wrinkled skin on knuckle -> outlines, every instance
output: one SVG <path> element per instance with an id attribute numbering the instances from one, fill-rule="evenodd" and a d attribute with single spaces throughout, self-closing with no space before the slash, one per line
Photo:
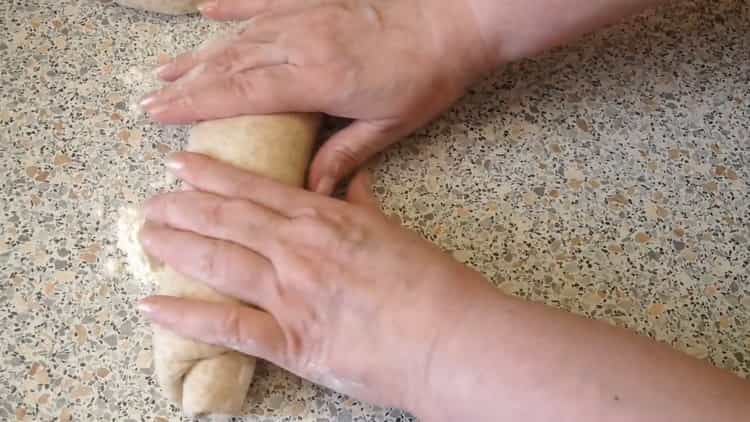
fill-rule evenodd
<path id="1" fill-rule="evenodd" d="M 243 316 L 238 306 L 229 306 L 223 316 L 219 324 L 219 331 L 222 337 L 221 341 L 228 346 L 236 350 L 244 350 L 246 341 L 242 328 L 242 320 Z"/>
<path id="2" fill-rule="evenodd" d="M 240 51 L 236 44 L 234 44 L 227 47 L 210 62 L 210 70 L 211 72 L 219 75 L 233 73 L 233 71 L 241 70 L 242 58 L 243 52 Z"/>
<path id="3" fill-rule="evenodd" d="M 372 237 L 366 226 L 357 222 L 356 218 L 343 213 L 323 219 L 304 217 L 291 225 L 291 231 L 296 237 L 290 242 L 291 246 L 286 248 L 289 254 L 285 260 L 284 273 L 279 277 L 289 280 L 290 285 L 296 288 L 298 293 L 320 304 L 325 309 L 337 309 L 341 304 L 348 287 L 344 285 L 356 281 L 356 276 L 350 272 L 351 268 L 360 268 L 367 260 L 367 251 L 368 239 Z"/>
<path id="4" fill-rule="evenodd" d="M 299 246 L 304 248 L 299 251 L 308 256 L 320 255 L 323 262 L 346 263 L 354 254 L 360 250 L 366 236 L 365 228 L 347 213 L 336 210 L 323 214 L 318 211 L 308 211 L 308 213 L 295 218 L 290 226 L 291 235 L 295 237 Z"/>
<path id="5" fill-rule="evenodd" d="M 182 92 L 178 98 L 175 104 L 176 108 L 186 111 L 186 112 L 191 115 L 193 121 L 205 120 L 207 116 L 205 110 L 197 106 L 197 102 L 194 96 L 195 94 Z"/>
<path id="6" fill-rule="evenodd" d="M 325 217 L 309 214 L 297 218 L 290 223 L 285 237 L 281 279 L 286 280 L 289 289 L 324 307 L 331 305 L 341 290 L 341 283 L 347 266 L 353 265 L 352 259 L 357 258 L 366 235 L 363 229 L 354 224 L 347 216 Z"/>
<path id="7" fill-rule="evenodd" d="M 214 246 L 209 248 L 198 258 L 197 267 L 198 273 L 205 277 L 221 277 L 223 274 L 223 270 L 219 270 L 220 266 L 221 266 L 218 261 L 220 256 L 221 251 L 217 249 L 215 243 Z"/>
<path id="8" fill-rule="evenodd" d="M 200 225 L 207 230 L 214 230 L 217 228 L 225 226 L 227 221 L 227 202 L 222 200 L 223 201 L 215 201 L 206 206 L 205 207 L 201 215 Z"/>
<path id="9" fill-rule="evenodd" d="M 221 89 L 225 92 L 236 92 L 239 98 L 254 98 L 257 88 L 250 77 L 244 72 L 237 72 L 229 75 L 228 78 L 221 78 L 220 83 L 225 86 Z"/>
<path id="10" fill-rule="evenodd" d="M 340 175 L 341 169 L 348 169 L 355 168 L 362 160 L 362 151 L 356 151 L 348 144 L 339 143 L 331 153 L 331 157 L 330 160 L 336 165 L 332 168 Z"/>
<path id="11" fill-rule="evenodd" d="M 320 312 L 326 312 L 329 308 L 325 302 L 321 300 L 321 293 L 320 289 L 322 277 L 320 271 L 310 260 L 302 258 L 295 254 L 287 259 L 286 269 L 282 277 L 286 294 L 280 298 L 279 305 L 288 311 L 278 316 L 284 331 L 285 343 L 285 348 L 283 352 L 283 360 L 287 367 L 303 374 L 308 367 L 316 365 L 320 360 L 320 352 L 326 339 L 324 337 L 324 316 Z"/>

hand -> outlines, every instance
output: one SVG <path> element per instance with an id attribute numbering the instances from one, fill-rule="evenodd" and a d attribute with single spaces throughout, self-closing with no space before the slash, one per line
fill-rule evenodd
<path id="1" fill-rule="evenodd" d="M 181 55 L 157 71 L 161 79 L 173 83 L 145 98 L 140 105 L 158 122 L 182 123 L 248 114 L 266 114 L 278 112 L 320 112 L 355 120 L 349 126 L 331 137 L 319 151 L 311 166 L 309 178 L 310 188 L 329 195 L 337 183 L 378 152 L 430 121 L 456 101 L 479 75 L 489 68 L 472 9 L 465 0 L 446 1 L 434 0 L 303 0 L 245 1 L 219 0 L 200 7 L 206 17 L 220 19 L 249 19 L 238 32 L 195 51 Z"/>
<path id="2" fill-rule="evenodd" d="M 455 261 L 423 239 L 391 222 L 380 212 L 369 191 L 367 174 L 359 173 L 352 182 L 345 202 L 299 189 L 288 187 L 195 154 L 181 153 L 170 162 L 176 175 L 196 190 L 165 194 L 150 199 L 144 208 L 148 223 L 140 235 L 146 251 L 176 270 L 204 282 L 222 293 L 238 298 L 255 307 L 225 305 L 168 297 L 149 297 L 142 302 L 142 308 L 150 319 L 184 336 L 227 347 L 267 360 L 305 378 L 369 402 L 415 409 L 429 394 L 431 363 L 442 343 L 454 341 L 454 327 L 479 299 L 495 292 L 480 275 Z"/>

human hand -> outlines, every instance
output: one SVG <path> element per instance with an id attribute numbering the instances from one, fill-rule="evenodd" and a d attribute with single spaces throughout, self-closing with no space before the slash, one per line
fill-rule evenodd
<path id="1" fill-rule="evenodd" d="M 165 123 L 185 123 L 248 114 L 266 114 L 280 112 L 321 112 L 355 121 L 337 133 L 322 146 L 311 164 L 309 178 L 310 188 L 329 195 L 337 183 L 378 152 L 430 121 L 456 101 L 476 78 L 489 68 L 488 62 L 472 10 L 467 1 L 409 0 L 368 1 L 354 0 L 304 0 L 244 1 L 220 0 L 206 3 L 200 8 L 205 16 L 216 19 L 249 19 L 238 32 L 195 51 L 182 54 L 158 70 L 160 79 L 173 83 L 145 98 L 141 104 L 154 120 Z"/>
<path id="2" fill-rule="evenodd" d="M 307 379 L 364 400 L 414 410 L 428 396 L 436 374 L 430 367 L 443 343 L 455 342 L 455 329 L 479 298 L 486 297 L 492 289 L 479 274 L 458 263 L 420 237 L 388 220 L 379 210 L 369 191 L 368 175 L 360 172 L 352 181 L 345 201 L 286 186 L 195 154 L 181 153 L 172 158 L 170 168 L 194 190 L 159 195 L 149 200 L 144 208 L 147 222 L 140 236 L 147 252 L 172 268 L 256 307 L 219 304 L 162 296 L 147 297 L 140 306 L 151 320 L 186 337 L 230 348 L 265 359 Z"/>

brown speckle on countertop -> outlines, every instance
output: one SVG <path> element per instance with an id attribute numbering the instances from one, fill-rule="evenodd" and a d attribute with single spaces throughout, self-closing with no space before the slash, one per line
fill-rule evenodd
<path id="1" fill-rule="evenodd" d="M 741 375 L 750 374 L 750 142 L 750 84 L 748 78 L 747 11 L 738 13 L 727 0 L 708 7 L 690 1 L 671 4 L 534 59 L 513 64 L 479 83 L 464 100 L 441 118 L 382 155 L 376 170 L 376 191 L 386 211 L 485 275 L 504 292 L 633 329 Z M 154 83 L 148 76 L 155 65 L 197 44 L 224 25 L 192 17 L 163 17 L 118 7 L 110 1 L 57 2 L 31 0 L 0 3 L 0 188 L 0 271 L 5 282 L 0 298 L 0 324 L 8 335 L 0 345 L 0 421 L 179 420 L 178 412 L 155 387 L 151 357 L 151 331 L 133 305 L 153 288 L 126 272 L 114 235 L 118 209 L 166 188 L 163 163 L 168 154 L 184 147 L 185 127 L 153 125 L 132 106 Z M 362 404 L 306 382 L 263 363 L 251 389 L 247 420 L 390 421 L 414 420 L 403 412 Z"/>

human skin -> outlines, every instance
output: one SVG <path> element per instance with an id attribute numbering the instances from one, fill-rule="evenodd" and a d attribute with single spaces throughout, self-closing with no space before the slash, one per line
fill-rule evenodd
<path id="1" fill-rule="evenodd" d="M 382 216 L 368 191 L 366 174 L 356 176 L 344 202 L 279 185 L 195 155 L 179 154 L 170 163 L 172 170 L 196 190 L 157 196 L 146 205 L 148 224 L 141 235 L 147 251 L 172 267 L 257 307 L 221 306 L 156 296 L 141 302 L 147 317 L 181 334 L 264 358 L 301 376 L 364 400 L 406 408 L 424 420 L 625 421 L 741 421 L 750 412 L 750 392 L 745 381 L 627 331 L 506 296 L 490 287 L 482 275 L 464 267 L 422 239 Z M 310 187 L 327 195 L 336 183 L 371 156 L 432 119 L 463 94 L 473 81 L 504 63 L 542 51 L 655 3 L 646 1 L 518 0 L 494 1 L 383 0 L 375 1 L 312 0 L 224 1 L 202 6 L 203 15 L 216 19 L 253 19 L 242 33 L 202 51 L 184 54 L 158 71 L 163 79 L 174 83 L 144 99 L 143 108 L 158 122 L 181 123 L 234 115 L 294 111 L 316 111 L 354 119 L 354 123 L 328 140 L 315 158 L 310 171 Z"/>
<path id="2" fill-rule="evenodd" d="M 462 265 L 426 241 L 382 215 L 369 191 L 368 175 L 360 172 L 352 181 L 345 201 L 282 185 L 195 154 L 181 153 L 170 159 L 169 168 L 194 190 L 163 194 L 148 200 L 144 210 L 148 222 L 140 236 L 147 252 L 173 268 L 255 307 L 219 304 L 161 296 L 147 297 L 139 306 L 152 321 L 185 336 L 257 356 L 315 382 L 366 401 L 405 408 L 426 421 L 484 420 L 565 421 L 741 421 L 750 411 L 750 387 L 745 381 L 634 333 L 499 293 L 478 273 Z"/>
<path id="3" fill-rule="evenodd" d="M 204 48 L 183 54 L 158 70 L 158 76 L 172 84 L 145 97 L 140 104 L 154 120 L 165 123 L 184 123 L 247 114 L 264 114 L 290 111 L 321 112 L 354 120 L 350 125 L 332 136 L 322 147 L 311 164 L 308 181 L 311 189 L 329 195 L 337 183 L 374 155 L 430 121 L 452 105 L 478 78 L 505 63 L 537 53 L 657 3 L 653 0 L 607 0 L 603 1 L 571 0 L 388 0 L 372 1 L 350 0 L 222 0 L 204 3 L 199 7 L 207 18 L 247 20 L 242 30 Z"/>

